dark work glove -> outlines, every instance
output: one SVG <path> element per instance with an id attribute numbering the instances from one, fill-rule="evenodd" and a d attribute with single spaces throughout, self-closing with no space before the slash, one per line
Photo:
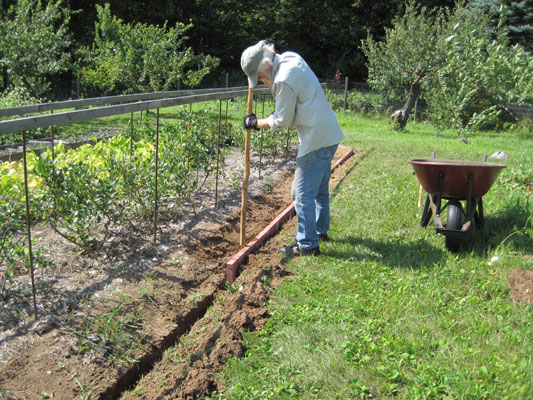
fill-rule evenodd
<path id="1" fill-rule="evenodd" d="M 252 113 L 244 116 L 244 128 L 246 129 L 250 129 L 259 130 L 259 128 L 257 126 L 257 119 L 256 115 Z"/>

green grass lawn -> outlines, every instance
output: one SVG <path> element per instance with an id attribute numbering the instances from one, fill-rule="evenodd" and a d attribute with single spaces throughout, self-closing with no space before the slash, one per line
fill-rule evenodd
<path id="1" fill-rule="evenodd" d="M 533 307 L 512 301 L 509 286 L 509 271 L 515 268 L 532 269 L 533 225 L 526 184 L 531 178 L 533 146 L 530 137 L 513 133 L 482 132 L 471 136 L 465 145 L 454 131 L 440 131 L 427 124 L 409 124 L 405 133 L 391 130 L 387 121 L 339 113 L 339 120 L 347 137 L 343 144 L 365 151 L 364 156 L 332 194 L 332 215 L 331 242 L 321 245 L 322 256 L 291 260 L 284 266 L 295 274 L 274 291 L 269 309 L 271 318 L 262 332 L 245 334 L 246 355 L 242 358 L 231 360 L 221 377 L 226 387 L 224 393 L 212 395 L 212 399 L 423 399 L 533 399 Z M 484 199 L 485 227 L 483 232 L 473 231 L 458 254 L 449 253 L 444 246 L 444 238 L 436 235 L 433 227 L 419 228 L 421 209 L 417 207 L 419 185 L 407 160 L 430 157 L 433 150 L 439 158 L 476 161 L 496 151 L 506 151 L 510 157 L 504 161 L 507 166 Z M 489 263 L 495 254 L 500 260 Z"/>

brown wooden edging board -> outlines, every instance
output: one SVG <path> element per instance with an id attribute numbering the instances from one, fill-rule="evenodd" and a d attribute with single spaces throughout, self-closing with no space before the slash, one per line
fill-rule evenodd
<path id="1" fill-rule="evenodd" d="M 226 264 L 226 280 L 231 283 L 234 282 L 237 276 L 237 269 L 247 258 L 252 252 L 260 248 L 263 243 L 272 236 L 280 229 L 281 225 L 295 215 L 294 202 L 285 209 L 264 229 L 251 241 L 235 254 Z M 347 153 L 338 160 L 332 168 L 332 172 L 338 167 L 356 153 L 351 149 Z"/>

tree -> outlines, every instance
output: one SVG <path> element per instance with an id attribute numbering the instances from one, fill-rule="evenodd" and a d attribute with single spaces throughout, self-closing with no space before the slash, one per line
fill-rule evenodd
<path id="1" fill-rule="evenodd" d="M 2 38 L 0 42 L 0 67 L 2 71 L 2 93 L 12 87 L 22 86 L 33 96 L 38 97 L 47 91 L 50 87 L 52 77 L 62 72 L 67 71 L 70 66 L 70 56 L 68 50 L 70 43 L 70 35 L 68 31 L 68 24 L 70 16 L 70 9 L 62 7 L 62 0 L 46 2 L 45 6 L 40 0 L 19 0 L 6 10 L 0 7 L 0 34 Z"/>
<path id="2" fill-rule="evenodd" d="M 490 39 L 495 40 L 499 34 L 504 33 L 511 45 L 519 44 L 529 51 L 533 51 L 533 0 L 522 0 L 518 1 L 500 0 L 471 0 L 468 5 L 468 9 L 476 16 L 488 16 L 486 28 Z M 505 20 L 504 24 L 500 27 L 503 31 L 498 32 L 498 25 L 501 19 L 502 4 L 504 7 L 503 9 Z"/>
<path id="3" fill-rule="evenodd" d="M 505 33 L 505 7 L 501 8 L 497 37 L 493 40 L 488 36 L 486 27 L 489 22 L 486 16 L 474 15 L 466 9 L 458 8 L 450 22 L 450 35 L 445 39 L 447 63 L 443 66 L 436 77 L 431 105 L 438 120 L 451 124 L 461 131 L 492 126 L 502 118 L 516 122 L 520 122 L 509 106 L 515 104 L 533 104 L 533 56 L 518 44 L 510 45 Z"/>
<path id="4" fill-rule="evenodd" d="M 120 19 L 111 15 L 109 3 L 103 7 L 96 4 L 98 18 L 93 46 L 90 50 L 86 50 L 85 65 L 81 67 L 79 73 L 83 83 L 107 92 L 118 86 L 124 91 L 132 91 L 137 92 L 166 90 L 172 87 L 176 87 L 179 80 L 191 86 L 198 85 L 206 74 L 219 64 L 219 60 L 209 55 L 195 54 L 192 48 L 185 45 L 187 39 L 186 32 L 193 26 L 179 23 L 169 29 L 166 24 L 161 27 L 142 23 L 126 24 Z"/>
<path id="5" fill-rule="evenodd" d="M 442 45 L 449 12 L 442 9 L 431 11 L 424 7 L 419 7 L 412 1 L 407 3 L 405 12 L 401 17 L 394 19 L 392 28 L 386 30 L 385 39 L 379 43 L 370 36 L 363 42 L 363 50 L 368 60 L 368 81 L 372 87 L 382 90 L 390 100 L 406 99 L 403 107 L 392 114 L 392 118 L 398 122 L 400 129 L 404 129 L 412 109 L 421 92 L 422 85 L 427 78 L 438 71 L 445 62 L 445 53 Z"/>
<path id="6" fill-rule="evenodd" d="M 198 0 L 194 2 L 178 2 L 180 7 L 176 11 L 181 22 L 189 21 L 193 25 L 188 33 L 190 38 L 189 42 L 196 51 L 210 54 L 221 59 L 220 68 L 227 71 L 235 71 L 244 83 L 246 79 L 240 68 L 240 59 L 242 51 L 259 40 L 272 37 L 272 30 L 276 25 L 273 16 L 273 11 L 276 1 L 272 0 L 255 1 L 251 0 Z"/>

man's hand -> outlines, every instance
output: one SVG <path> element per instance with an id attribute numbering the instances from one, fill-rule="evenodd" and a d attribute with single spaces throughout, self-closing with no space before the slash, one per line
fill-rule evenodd
<path id="1" fill-rule="evenodd" d="M 258 126 L 257 125 L 257 120 L 258 122 L 256 115 L 252 113 L 244 116 L 244 128 L 246 129 L 250 129 L 259 130 Z"/>

